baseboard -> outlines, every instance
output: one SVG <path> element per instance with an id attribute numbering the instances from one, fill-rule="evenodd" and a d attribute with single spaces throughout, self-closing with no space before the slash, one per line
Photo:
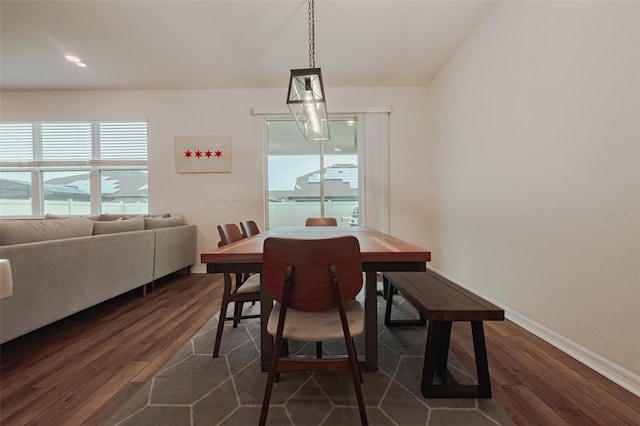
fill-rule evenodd
<path id="1" fill-rule="evenodd" d="M 567 338 L 525 317 L 514 311 L 505 309 L 505 317 L 523 328 L 554 346 L 622 387 L 640 397 L 640 377 L 625 369 Z"/>
<path id="2" fill-rule="evenodd" d="M 200 264 L 198 265 L 192 265 L 190 271 L 192 273 L 206 273 L 206 265 L 204 264 Z"/>
<path id="3" fill-rule="evenodd" d="M 458 282 L 437 269 L 431 267 L 429 268 L 461 286 L 505 310 L 505 317 L 514 323 L 535 335 L 617 384 L 635 395 L 640 397 L 640 376 L 629 371 L 569 339 L 542 325 L 501 304 L 490 297 Z"/>

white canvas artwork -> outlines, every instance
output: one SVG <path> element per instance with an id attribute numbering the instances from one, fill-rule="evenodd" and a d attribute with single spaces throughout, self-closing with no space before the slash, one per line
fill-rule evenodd
<path id="1" fill-rule="evenodd" d="M 231 136 L 227 135 L 215 135 L 213 136 L 179 136 L 175 138 L 175 164 L 177 173 L 227 173 L 231 172 Z"/>

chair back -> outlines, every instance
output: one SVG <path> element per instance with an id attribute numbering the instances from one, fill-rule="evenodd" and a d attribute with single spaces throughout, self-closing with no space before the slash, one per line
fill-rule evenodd
<path id="1" fill-rule="evenodd" d="M 243 237 L 246 238 L 260 233 L 260 231 L 255 221 L 250 220 L 248 221 L 244 221 L 240 222 Z"/>
<path id="2" fill-rule="evenodd" d="M 220 240 L 219 246 L 223 246 L 234 242 L 243 239 L 243 237 L 239 227 L 235 224 L 230 224 L 218 225 L 217 227 L 221 241 Z"/>
<path id="3" fill-rule="evenodd" d="M 331 265 L 335 266 L 343 303 L 352 300 L 359 293 L 363 285 L 360 247 L 357 238 L 349 235 L 324 239 L 296 239 L 269 237 L 264 241 L 263 260 L 263 280 L 266 290 L 274 300 L 281 303 L 289 265 L 293 271 L 291 296 L 289 307 L 297 310 L 311 312 L 328 310 L 339 306 L 332 280 Z"/>
<path id="4" fill-rule="evenodd" d="M 307 218 L 305 224 L 305 226 L 338 226 L 336 218 L 330 217 L 326 217 L 324 218 Z"/>

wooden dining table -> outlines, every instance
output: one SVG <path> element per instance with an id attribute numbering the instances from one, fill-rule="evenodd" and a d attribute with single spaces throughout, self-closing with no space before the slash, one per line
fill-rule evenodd
<path id="1" fill-rule="evenodd" d="M 365 356 L 360 356 L 361 368 L 367 371 L 376 371 L 378 367 L 377 278 L 378 272 L 397 271 L 426 271 L 426 262 L 430 261 L 430 252 L 422 248 L 382 232 L 363 227 L 330 227 L 277 227 L 250 237 L 219 248 L 214 251 L 201 254 L 201 262 L 207 265 L 207 273 L 232 273 L 239 272 L 260 273 L 262 269 L 264 240 L 269 237 L 310 239 L 329 238 L 347 235 L 355 236 L 359 241 L 362 260 L 362 269 L 365 274 L 364 295 L 365 327 L 364 335 L 365 343 Z M 273 301 L 264 290 L 261 294 L 261 371 L 269 371 L 273 340 L 266 330 L 267 321 Z"/>

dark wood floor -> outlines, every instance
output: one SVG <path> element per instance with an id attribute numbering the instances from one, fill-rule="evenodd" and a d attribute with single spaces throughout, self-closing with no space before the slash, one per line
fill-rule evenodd
<path id="1" fill-rule="evenodd" d="M 622 388 L 546 342 L 509 321 L 489 321 L 484 324 L 493 393 L 493 397 L 516 425 L 604 425 L 640 425 L 640 398 Z M 455 322 L 451 346 L 452 351 L 469 371 L 475 371 L 470 325 Z"/>
<path id="2" fill-rule="evenodd" d="M 221 297 L 221 278 L 204 274 L 176 274 L 158 283 L 155 291 L 142 298 L 139 292 L 132 292 L 6 344 L 0 347 L 0 424 L 5 425 L 101 425 L 127 400 L 218 311 Z M 494 398 L 515 423 L 521 425 L 640 425 L 640 399 L 510 322 L 487 322 L 485 327 Z M 451 348 L 457 357 L 472 371 L 474 366 L 469 326 L 455 323 Z"/>
<path id="3" fill-rule="evenodd" d="M 137 290 L 87 310 L 23 337 L 0 346 L 0 422 L 3 426 L 18 425 L 101 425 L 148 380 L 219 310 L 222 291 L 222 279 L 218 276 L 203 274 L 175 274 L 156 283 L 156 290 L 141 298 L 141 291 Z"/>

